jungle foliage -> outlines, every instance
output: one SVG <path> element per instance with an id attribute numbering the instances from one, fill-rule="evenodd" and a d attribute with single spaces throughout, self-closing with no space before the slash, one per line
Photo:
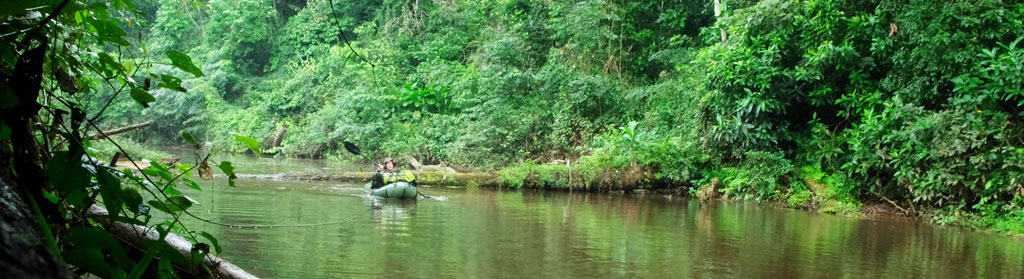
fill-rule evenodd
<path id="1" fill-rule="evenodd" d="M 6 1 L 0 8 L 0 97 L 3 101 L 0 107 L 0 178 L 6 206 L 3 214 L 5 235 L 38 244 L 39 253 L 15 251 L 26 256 L 5 254 L 4 270 L 37 277 L 74 278 L 81 276 L 108 278 L 142 278 L 210 277 L 213 272 L 202 263 L 208 255 L 220 254 L 222 248 L 210 233 L 189 229 L 179 220 L 192 215 L 186 211 L 196 202 L 179 192 L 179 186 L 201 190 L 193 173 L 205 180 L 212 179 L 211 164 L 220 168 L 232 186 L 235 178 L 230 162 L 216 162 L 204 159 L 193 164 L 166 165 L 156 162 L 144 164 L 139 156 L 157 156 L 153 152 L 135 142 L 106 137 L 99 125 L 112 123 L 139 109 L 154 111 L 162 101 L 186 95 L 191 84 L 183 84 L 184 79 L 204 78 L 205 74 L 188 55 L 171 48 L 152 49 L 142 35 L 154 6 L 130 1 L 42 1 Z M 113 222 L 149 227 L 156 239 L 133 241 L 120 238 L 110 231 Z M 200 158 L 207 158 L 213 145 L 196 141 L 188 132 L 178 134 L 186 143 L 195 146 Z M 194 244 L 185 254 L 163 240 L 171 233 L 177 233 Z M 37 230 L 11 233 L 10 229 L 25 219 L 33 221 Z M 126 159 L 138 172 L 114 167 L 118 157 Z M 118 150 L 119 155 L 100 152 L 101 148 Z M 255 141 L 241 136 L 242 143 Z M 5 243 L 15 243 L 19 240 L 5 239 Z M 37 263 L 54 263 L 48 267 Z"/>
<path id="2" fill-rule="evenodd" d="M 115 20 L 96 25 L 65 12 L 60 17 L 73 32 L 104 39 L 68 56 L 85 57 L 97 70 L 70 62 L 66 68 L 86 94 L 67 95 L 105 129 L 155 119 L 153 127 L 128 136 L 147 145 L 184 144 L 182 132 L 234 152 L 261 151 L 264 155 L 351 159 L 340 143 L 352 141 L 379 157 L 409 154 L 424 161 L 482 170 L 502 169 L 501 176 L 510 186 L 532 184 L 550 188 L 585 187 L 607 170 L 644 170 L 661 182 L 696 189 L 720 177 L 722 193 L 731 198 L 781 202 L 837 212 L 854 211 L 862 202 L 890 203 L 912 214 L 930 214 L 932 220 L 1020 233 L 1024 222 L 1024 110 L 1024 3 L 1006 1 L 726 0 L 717 8 L 713 1 L 635 1 L 601 0 L 571 1 L 509 0 L 496 1 L 139 0 L 131 21 L 122 18 L 120 1 L 104 6 Z M 4 73 L 9 74 L 26 48 L 5 36 Z M 162 62 L 123 56 L 116 50 L 140 46 Z M 141 68 L 154 73 L 106 78 Z M 141 76 L 153 79 L 151 89 L 138 85 Z M 106 82 L 130 87 L 126 95 Z M 28 20 L 5 12 L 5 21 Z M 189 56 L 194 68 L 175 62 Z M 259 139 L 260 147 L 237 137 Z M 568 159 L 569 166 L 545 163 Z M 82 35 L 60 35 L 79 41 Z M 283 138 L 274 137 L 287 125 Z"/>
<path id="3" fill-rule="evenodd" d="M 639 166 L 655 170 L 657 178 L 697 187 L 720 175 L 730 196 L 763 200 L 804 200 L 807 190 L 796 173 L 818 173 L 827 188 L 819 195 L 854 208 L 862 201 L 888 201 L 915 214 L 937 208 L 956 216 L 1024 216 L 1021 176 L 1024 153 L 1022 133 L 1024 4 L 1013 1 L 908 1 L 827 0 L 811 1 L 722 1 L 716 12 L 714 1 L 443 1 L 346 1 L 304 0 L 178 1 L 165 0 L 148 3 L 156 13 L 142 33 L 156 49 L 178 48 L 198 60 L 206 77 L 185 77 L 187 95 L 161 88 L 149 110 L 133 104 L 113 108 L 109 123 L 126 123 L 157 118 L 158 127 L 137 135 L 150 143 L 178 143 L 182 129 L 239 152 L 247 149 L 230 137 L 231 132 L 269 140 L 283 124 L 291 127 L 278 146 L 263 145 L 272 154 L 305 157 L 346 157 L 338 144 L 347 139 L 383 155 L 410 154 L 423 161 L 487 169 L 564 159 L 581 164 L 580 172 Z"/>

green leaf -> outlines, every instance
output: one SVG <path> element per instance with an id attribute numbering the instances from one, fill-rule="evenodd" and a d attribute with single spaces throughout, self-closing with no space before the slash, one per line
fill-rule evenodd
<path id="1" fill-rule="evenodd" d="M 66 152 L 54 152 L 53 156 L 47 164 L 46 169 L 52 183 L 60 196 L 65 196 L 68 202 L 77 207 L 83 206 L 87 196 L 85 190 L 90 184 L 91 175 L 87 169 L 82 166 L 81 155 L 73 155 Z"/>
<path id="2" fill-rule="evenodd" d="M 234 187 L 235 187 L 235 183 L 234 180 L 238 178 L 234 172 L 234 169 L 230 162 L 224 161 L 217 166 L 228 176 L 229 180 L 229 186 Z"/>
<path id="3" fill-rule="evenodd" d="M 117 62 L 108 54 L 104 52 L 99 52 L 100 61 L 104 64 L 109 68 L 123 73 L 127 72 L 123 65 Z"/>
<path id="4" fill-rule="evenodd" d="M 233 167 L 230 162 L 226 161 L 222 161 L 218 166 L 225 174 L 229 176 L 233 176 L 235 174 L 234 171 Z"/>
<path id="5" fill-rule="evenodd" d="M 194 138 L 190 133 L 186 131 L 182 131 L 182 133 L 181 133 L 184 140 L 189 143 L 195 145 L 197 144 Z"/>
<path id="6" fill-rule="evenodd" d="M 200 235 L 204 237 L 211 242 L 215 250 L 218 255 L 222 252 L 222 248 L 219 244 L 219 242 L 214 236 L 207 232 L 203 231 L 204 232 L 200 232 Z"/>
<path id="7" fill-rule="evenodd" d="M 124 278 L 128 275 L 122 270 L 135 264 L 128 256 L 126 252 L 115 237 L 107 231 L 98 228 L 86 227 L 77 227 L 70 229 L 64 240 L 70 247 L 65 259 L 71 264 L 84 270 L 104 278 Z"/>
<path id="8" fill-rule="evenodd" d="M 2 121 L 0 121 L 0 140 L 9 140 L 11 135 L 12 131 L 10 127 L 6 125 L 6 123 Z"/>
<path id="9" fill-rule="evenodd" d="M 177 91 L 184 93 L 187 93 L 187 90 L 181 86 L 182 80 L 176 77 L 164 74 L 161 74 L 160 77 L 161 81 L 158 87 L 165 88 Z"/>
<path id="10" fill-rule="evenodd" d="M 153 249 L 157 252 L 156 256 L 160 258 L 162 263 L 165 260 L 175 263 L 186 263 L 187 259 L 176 249 L 169 245 L 166 241 L 156 240 L 147 240 L 143 242 L 143 246 L 149 249 Z"/>
<path id="11" fill-rule="evenodd" d="M 106 5 L 93 5 L 89 14 L 91 17 L 85 19 L 88 23 L 88 25 L 92 26 L 98 38 L 100 44 L 107 42 L 123 46 L 128 46 L 131 44 L 123 38 L 126 36 L 126 32 L 118 25 L 119 20 L 115 18 L 110 18 Z"/>
<path id="12" fill-rule="evenodd" d="M 128 46 L 131 44 L 123 38 L 128 34 L 116 23 L 116 19 L 107 20 L 102 22 L 103 28 L 106 32 L 106 35 L 104 39 L 118 45 L 123 46 Z"/>
<path id="13" fill-rule="evenodd" d="M 173 279 L 178 277 L 174 268 L 173 264 L 173 260 L 169 260 L 169 259 L 165 257 L 161 257 L 158 263 L 158 274 L 160 279 Z"/>
<path id="14" fill-rule="evenodd" d="M 185 178 L 183 178 L 184 183 L 191 188 L 192 188 L 198 191 L 202 191 L 201 187 L 195 182 L 193 180 Z"/>
<path id="15" fill-rule="evenodd" d="M 0 46 L 0 62 L 9 64 L 10 65 L 15 65 L 17 61 L 17 57 L 18 55 L 16 51 L 12 48 L 5 46 Z"/>
<path id="16" fill-rule="evenodd" d="M 182 173 L 187 177 L 191 177 L 191 171 L 190 171 L 194 166 L 190 164 L 177 164 L 173 167 L 177 170 Z"/>
<path id="17" fill-rule="evenodd" d="M 164 193 L 169 196 L 180 196 L 183 194 L 175 188 L 172 182 L 172 184 L 170 184 L 166 187 L 164 187 L 163 192 Z"/>
<path id="18" fill-rule="evenodd" d="M 17 107 L 20 105 L 19 99 L 16 95 L 11 87 L 4 81 L 0 81 L 0 109 L 9 109 Z"/>
<path id="19" fill-rule="evenodd" d="M 153 249 L 152 246 L 150 249 L 146 249 L 146 253 L 143 257 L 132 269 L 128 277 L 130 279 L 136 279 L 140 278 L 147 269 L 152 260 L 157 252 L 157 249 Z"/>
<path id="20" fill-rule="evenodd" d="M 171 182 L 173 179 L 172 173 L 162 164 L 155 162 L 154 162 L 150 165 L 150 169 L 155 170 L 156 174 L 166 181 Z"/>
<path id="21" fill-rule="evenodd" d="M 100 187 L 100 193 L 104 204 L 110 216 L 118 216 L 124 203 L 124 194 L 122 190 L 120 178 L 110 173 L 104 166 L 96 170 L 96 178 Z"/>
<path id="22" fill-rule="evenodd" d="M 133 99 L 139 103 L 145 108 L 148 108 L 150 103 L 155 101 L 155 99 L 152 95 L 145 91 L 141 88 L 137 87 L 132 87 L 130 94 Z"/>
<path id="23" fill-rule="evenodd" d="M 184 196 L 175 196 L 173 197 L 169 197 L 168 200 L 167 208 L 173 211 L 181 211 L 186 210 L 192 206 L 193 202 L 188 198 Z"/>
<path id="24" fill-rule="evenodd" d="M 35 1 L 0 1 L 0 16 L 24 15 L 28 13 L 28 9 L 38 7 L 39 3 Z"/>
<path id="25" fill-rule="evenodd" d="M 199 68 L 194 65 L 190 57 L 185 54 L 172 50 L 166 51 L 166 55 L 171 61 L 174 66 L 186 72 L 191 73 L 197 77 L 201 77 L 205 76 Z"/>
<path id="26" fill-rule="evenodd" d="M 146 203 L 151 207 L 168 214 L 172 214 L 176 211 L 173 211 L 167 206 L 162 202 L 155 200 L 151 200 Z"/>
<path id="27" fill-rule="evenodd" d="M 209 245 L 202 243 L 197 243 L 192 246 L 190 252 L 190 257 L 191 263 L 189 264 L 196 266 L 202 263 L 204 256 L 209 254 Z M 194 242 L 198 242 L 199 241 L 191 240 Z"/>
<path id="28" fill-rule="evenodd" d="M 236 140 L 246 145 L 253 153 L 257 155 L 261 155 L 261 151 L 259 146 L 259 142 L 257 140 L 244 136 L 233 133 L 232 134 Z"/>
<path id="29" fill-rule="evenodd" d="M 42 193 L 44 198 L 48 201 L 53 204 L 57 204 L 59 201 L 59 197 L 58 197 L 49 191 L 43 191 Z"/>

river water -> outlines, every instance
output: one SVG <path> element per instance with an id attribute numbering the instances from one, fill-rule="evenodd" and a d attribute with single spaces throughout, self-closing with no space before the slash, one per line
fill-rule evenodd
<path id="1" fill-rule="evenodd" d="M 630 195 L 421 187 L 421 192 L 443 200 L 385 201 L 363 196 L 359 184 L 243 179 L 232 189 L 222 177 L 202 182 L 203 192 L 180 187 L 185 194 L 200 202 L 189 211 L 220 222 L 242 225 L 345 223 L 301 228 L 281 227 L 257 229 L 228 228 L 185 218 L 188 229 L 207 231 L 217 236 L 224 250 L 222 257 L 263 278 L 337 278 L 360 277 L 393 278 L 587 278 L 591 277 L 694 278 L 1024 278 L 1024 241 L 1003 236 L 908 220 L 854 218 L 762 206 L 752 203 L 714 203 L 706 206 L 688 198 L 657 195 Z M 230 159 L 241 173 L 267 174 L 316 168 L 340 171 L 357 169 L 343 164 L 309 160 L 282 160 L 236 156 Z"/>

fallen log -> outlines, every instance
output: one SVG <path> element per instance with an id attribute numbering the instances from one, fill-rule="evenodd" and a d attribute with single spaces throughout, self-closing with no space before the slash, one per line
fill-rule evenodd
<path id="1" fill-rule="evenodd" d="M 279 147 L 282 141 L 284 133 L 289 129 L 289 125 L 287 123 L 283 123 L 282 125 L 275 133 L 272 137 L 270 141 L 270 145 L 268 149 L 273 149 L 271 148 Z"/>
<path id="2" fill-rule="evenodd" d="M 497 173 L 487 172 L 460 173 L 441 171 L 414 171 L 417 177 L 417 184 L 433 186 L 453 186 L 463 188 L 545 188 L 569 190 L 574 189 L 592 191 L 630 191 L 640 189 L 666 189 L 681 186 L 668 183 L 662 180 L 655 179 L 652 174 L 636 170 L 631 171 L 607 171 L 588 179 L 576 179 L 572 185 L 566 185 L 567 176 L 563 173 L 553 173 L 550 181 L 539 181 L 537 175 L 530 175 L 524 178 L 521 185 L 510 185 L 508 181 L 502 181 Z M 294 172 L 279 174 L 236 174 L 237 178 L 248 179 L 292 180 L 309 181 L 325 181 L 360 184 L 369 182 L 375 172 Z"/>
<path id="3" fill-rule="evenodd" d="M 405 154 L 404 157 L 409 163 L 411 167 L 415 170 L 421 170 L 421 165 L 418 160 L 414 157 L 410 156 L 412 155 Z"/>
<path id="4" fill-rule="evenodd" d="M 107 138 L 107 137 L 127 132 L 144 128 L 153 124 L 155 120 L 150 120 L 148 121 L 119 128 L 101 132 L 101 133 L 90 135 L 89 138 L 94 140 Z"/>
<path id="5" fill-rule="evenodd" d="M 107 210 L 97 205 L 92 205 L 89 209 L 88 215 L 97 221 L 109 227 L 108 231 L 123 241 L 128 242 L 133 245 L 138 245 L 144 240 L 155 240 L 159 239 L 159 234 L 156 230 L 147 227 L 119 222 L 112 222 L 107 218 L 109 214 Z M 229 278 L 240 279 L 259 278 L 253 275 L 223 259 L 216 256 L 208 255 L 203 259 L 203 263 L 213 274 L 212 278 Z M 191 253 L 193 244 L 184 238 L 173 233 L 168 233 L 164 240 L 172 247 L 187 258 L 191 257 Z"/>

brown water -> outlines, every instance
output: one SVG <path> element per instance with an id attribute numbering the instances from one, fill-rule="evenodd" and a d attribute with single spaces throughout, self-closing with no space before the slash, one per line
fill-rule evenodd
<path id="1" fill-rule="evenodd" d="M 475 190 L 420 187 L 426 195 L 441 196 L 445 199 L 389 203 L 361 195 L 360 185 L 266 180 L 239 180 L 235 189 L 219 178 L 203 183 L 203 193 L 189 189 L 185 193 L 202 203 L 191 210 L 202 216 L 233 224 L 290 224 L 334 222 L 356 217 L 347 223 L 306 228 L 240 229 L 220 227 L 188 219 L 185 223 L 192 229 L 209 231 L 218 237 L 224 248 L 223 257 L 254 274 L 266 278 L 431 277 L 508 278 L 629 277 L 656 278 L 1024 278 L 1024 242 L 1002 236 L 912 221 L 861 219 L 766 207 L 748 203 L 717 203 L 703 206 L 687 198 L 653 195 L 646 196 L 552 192 Z M 253 171 L 275 170 L 276 159 L 233 158 L 234 164 Z"/>

